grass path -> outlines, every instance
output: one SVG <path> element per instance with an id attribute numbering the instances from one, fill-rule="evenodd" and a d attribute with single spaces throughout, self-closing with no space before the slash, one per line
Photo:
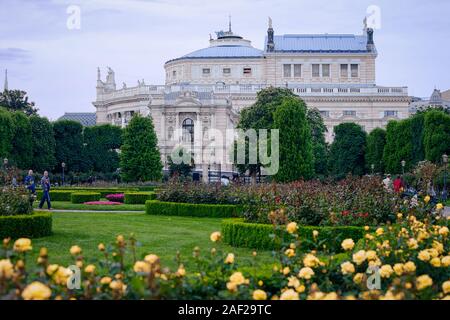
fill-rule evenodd
<path id="1" fill-rule="evenodd" d="M 36 258 L 40 247 L 48 247 L 51 262 L 66 265 L 72 262 L 69 252 L 70 247 L 75 244 L 82 247 L 84 256 L 90 258 L 101 258 L 101 253 L 96 249 L 99 243 L 112 243 L 117 235 L 121 234 L 127 237 L 133 232 L 137 239 L 142 245 L 138 250 L 138 257 L 150 253 L 159 255 L 163 263 L 171 267 L 175 266 L 174 258 L 178 250 L 183 258 L 191 258 L 193 248 L 198 245 L 204 253 L 208 252 L 214 245 L 209 239 L 211 232 L 221 230 L 221 219 L 209 218 L 174 217 L 145 215 L 145 213 L 114 213 L 100 212 L 90 213 L 68 212 L 53 212 L 53 235 L 48 237 L 33 240 L 33 259 Z M 256 259 L 252 257 L 252 249 L 234 248 L 221 244 L 222 248 L 228 252 L 233 252 L 236 256 L 236 261 L 242 265 L 265 264 L 270 264 L 275 261 L 270 252 L 258 252 Z"/>

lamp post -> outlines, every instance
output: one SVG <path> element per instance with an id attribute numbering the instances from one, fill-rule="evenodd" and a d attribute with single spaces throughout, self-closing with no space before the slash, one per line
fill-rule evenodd
<path id="1" fill-rule="evenodd" d="M 371 164 L 371 168 L 372 174 L 373 176 L 374 174 L 375 165 L 373 164 Z"/>
<path id="2" fill-rule="evenodd" d="M 66 164 L 63 162 L 61 163 L 62 173 L 62 186 L 64 186 L 65 182 L 65 176 L 64 176 Z"/>
<path id="3" fill-rule="evenodd" d="M 446 181 L 447 175 L 448 159 L 448 155 L 446 154 L 445 153 L 442 157 L 443 162 L 444 166 L 444 182 L 442 196 L 444 202 L 446 202 L 447 198 L 447 190 Z"/>
<path id="4" fill-rule="evenodd" d="M 401 161 L 402 171 L 403 176 L 405 172 L 405 169 L 406 161 L 404 160 Z"/>

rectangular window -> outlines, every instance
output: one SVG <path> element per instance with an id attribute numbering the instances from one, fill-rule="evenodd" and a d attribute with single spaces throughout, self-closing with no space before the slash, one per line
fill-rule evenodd
<path id="1" fill-rule="evenodd" d="M 231 74 L 231 69 L 229 68 L 223 68 L 223 74 Z"/>
<path id="2" fill-rule="evenodd" d="M 312 64 L 312 77 L 320 77 L 320 65 L 318 64 Z"/>
<path id="3" fill-rule="evenodd" d="M 290 78 L 291 76 L 291 64 L 284 64 L 283 67 L 283 76 L 286 78 Z"/>
<path id="4" fill-rule="evenodd" d="M 330 77 L 330 64 L 323 64 L 322 67 L 322 77 Z"/>
<path id="5" fill-rule="evenodd" d="M 243 69 L 243 74 L 246 75 L 250 75 L 252 73 L 252 69 L 248 67 L 247 67 Z"/>
<path id="6" fill-rule="evenodd" d="M 204 75 L 209 75 L 211 71 L 210 68 L 204 68 L 203 67 L 202 72 Z"/>
<path id="7" fill-rule="evenodd" d="M 299 78 L 303 77 L 302 76 L 302 65 L 300 64 L 294 64 L 294 77 Z"/>
<path id="8" fill-rule="evenodd" d="M 398 115 L 398 111 L 397 111 L 387 110 L 389 111 L 384 111 L 384 116 L 387 117 L 397 117 Z"/>
<path id="9" fill-rule="evenodd" d="M 352 64 L 351 67 L 351 76 L 352 78 L 356 78 L 359 77 L 359 65 L 357 64 Z"/>
<path id="10" fill-rule="evenodd" d="M 176 73 L 177 73 L 175 69 L 172 73 L 174 78 L 175 76 L 176 78 Z"/>
<path id="11" fill-rule="evenodd" d="M 320 111 L 321 116 L 324 117 L 329 117 L 329 111 Z"/>
<path id="12" fill-rule="evenodd" d="M 356 116 L 356 111 L 345 110 L 343 113 L 344 116 Z"/>
<path id="13" fill-rule="evenodd" d="M 340 77 L 343 78 L 348 78 L 348 65 L 346 64 L 341 64 L 340 67 Z"/>

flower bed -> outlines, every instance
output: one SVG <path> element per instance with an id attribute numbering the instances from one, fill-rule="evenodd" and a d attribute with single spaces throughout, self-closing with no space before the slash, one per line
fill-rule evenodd
<path id="1" fill-rule="evenodd" d="M 83 204 L 88 205 L 120 205 L 124 204 L 120 202 L 108 201 L 89 201 L 91 202 L 86 202 Z"/>
<path id="2" fill-rule="evenodd" d="M 268 250 L 279 249 L 280 243 L 275 242 L 273 236 L 278 233 L 278 237 L 286 238 L 289 234 L 283 229 L 274 229 L 274 225 L 264 224 L 248 223 L 241 219 L 227 219 L 222 221 L 222 231 L 224 242 L 234 247 L 243 247 Z M 345 238 L 351 238 L 356 241 L 363 238 L 365 232 L 363 227 L 342 226 L 340 227 L 324 227 L 298 226 L 297 232 L 302 240 L 301 245 L 301 250 L 311 250 L 316 247 L 319 242 L 321 249 L 330 250 L 334 252 L 338 252 L 342 251 L 340 244 Z M 316 231 L 320 235 L 313 237 Z"/>
<path id="3" fill-rule="evenodd" d="M 205 217 L 238 217 L 242 209 L 238 206 L 232 205 L 220 205 L 200 204 L 180 203 L 168 202 L 164 202 L 157 200 L 147 200 L 146 203 L 146 213 L 154 215 L 167 215 L 182 216 Z"/>
<path id="4" fill-rule="evenodd" d="M 110 201 L 124 203 L 124 195 L 123 193 L 120 193 L 116 194 L 109 194 L 104 197 Z"/>
<path id="5" fill-rule="evenodd" d="M 81 204 L 87 202 L 95 201 L 99 201 L 101 197 L 100 193 L 88 192 L 79 192 L 75 193 L 72 193 L 71 198 L 71 202 L 75 204 Z"/>
<path id="6" fill-rule="evenodd" d="M 152 200 L 156 199 L 156 194 L 153 192 L 127 192 L 126 194 L 125 192 L 124 203 L 127 204 L 145 204 L 147 200 Z"/>
<path id="7" fill-rule="evenodd" d="M 8 238 L 12 238 L 14 239 L 22 237 L 35 238 L 51 235 L 52 231 L 52 217 L 51 213 L 45 212 L 38 212 L 36 213 L 23 215 L 3 216 L 0 215 L 0 239 Z"/>

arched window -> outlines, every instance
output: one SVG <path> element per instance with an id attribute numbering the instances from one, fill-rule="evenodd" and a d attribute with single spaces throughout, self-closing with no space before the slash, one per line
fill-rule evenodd
<path id="1" fill-rule="evenodd" d="M 182 128 L 183 142 L 185 142 L 193 144 L 194 142 L 194 123 L 192 119 L 188 118 L 184 120 L 182 124 Z"/>

